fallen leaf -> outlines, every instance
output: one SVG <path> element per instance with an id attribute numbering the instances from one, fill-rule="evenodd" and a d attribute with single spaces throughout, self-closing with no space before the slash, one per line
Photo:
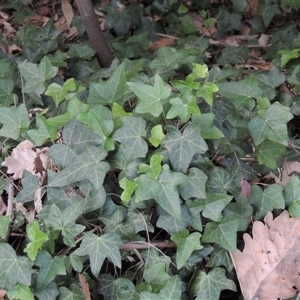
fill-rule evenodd
<path id="1" fill-rule="evenodd" d="M 237 273 L 243 295 L 245 300 L 252 300 L 257 299 L 261 300 L 282 299 L 287 299 L 295 296 L 296 292 L 300 290 L 300 280 L 299 271 L 300 263 L 299 259 L 300 251 L 300 218 L 290 218 L 287 211 L 283 211 L 279 216 L 274 219 L 272 213 L 269 211 L 264 219 L 265 224 L 259 221 L 253 223 L 252 237 L 247 233 L 243 236 L 245 244 L 243 252 L 238 250 L 230 252 L 233 263 Z"/>
<path id="2" fill-rule="evenodd" d="M 91 298 L 89 289 L 89 285 L 86 280 L 86 279 L 83 275 L 78 273 L 79 282 L 80 282 L 82 289 L 84 296 L 85 294 L 85 299 L 87 300 L 91 300 Z"/>
<path id="3" fill-rule="evenodd" d="M 163 38 L 159 38 L 157 41 L 153 42 L 150 42 L 149 49 L 152 52 L 156 51 L 158 49 L 163 46 L 166 46 L 173 45 L 175 41 L 174 38 L 162 37 Z"/>

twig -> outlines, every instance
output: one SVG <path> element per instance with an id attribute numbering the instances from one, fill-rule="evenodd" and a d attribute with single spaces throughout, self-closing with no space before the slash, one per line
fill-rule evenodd
<path id="1" fill-rule="evenodd" d="M 177 246 L 174 242 L 168 241 L 154 241 L 149 243 L 147 242 L 140 241 L 137 241 L 133 242 L 129 242 L 122 245 L 121 245 L 120 249 L 128 251 L 136 249 L 148 249 L 152 247 L 153 248 L 176 248 Z"/>

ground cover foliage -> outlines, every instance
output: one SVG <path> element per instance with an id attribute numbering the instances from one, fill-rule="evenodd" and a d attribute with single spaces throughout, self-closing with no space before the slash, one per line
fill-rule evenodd
<path id="1" fill-rule="evenodd" d="M 297 269 L 300 205 L 300 183 L 297 174 L 291 178 L 290 173 L 299 171 L 299 100 L 300 82 L 299 53 L 300 49 L 299 18 L 300 3 L 296 0 L 226 1 L 180 1 L 94 2 L 99 21 L 115 58 L 109 68 L 99 68 L 75 5 L 72 1 L 38 1 L 14 0 L 2 2 L 0 11 L 2 36 L 0 56 L 0 128 L 1 152 L 0 281 L 1 297 L 9 299 L 201 299 L 292 299 L 300 288 Z"/>

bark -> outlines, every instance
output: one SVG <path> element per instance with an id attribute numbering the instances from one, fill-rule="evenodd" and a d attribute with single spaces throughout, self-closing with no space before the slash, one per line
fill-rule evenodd
<path id="1" fill-rule="evenodd" d="M 113 57 L 107 42 L 99 25 L 91 0 L 75 0 L 84 25 L 90 41 L 92 48 L 97 52 L 96 55 L 98 62 L 100 66 L 105 68 L 110 66 L 113 59 Z"/>

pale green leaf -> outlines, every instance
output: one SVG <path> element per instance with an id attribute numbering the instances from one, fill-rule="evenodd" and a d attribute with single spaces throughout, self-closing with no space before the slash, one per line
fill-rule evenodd
<path id="1" fill-rule="evenodd" d="M 161 163 L 163 159 L 163 155 L 153 154 L 150 159 L 150 165 L 144 164 L 143 163 L 139 165 L 139 173 L 143 173 L 148 174 L 151 178 L 156 179 L 157 179 L 161 171 Z"/>
<path id="2" fill-rule="evenodd" d="M 201 97 L 211 106 L 213 105 L 213 99 L 214 93 L 218 92 L 219 89 L 214 83 L 210 82 L 205 82 L 204 84 L 199 87 L 196 93 L 196 96 Z"/>
<path id="3" fill-rule="evenodd" d="M 28 300 L 34 300 L 34 296 L 29 287 L 21 283 L 18 283 L 18 284 L 8 291 L 7 290 L 7 295 L 9 298 L 9 299 Z"/>
<path id="4" fill-rule="evenodd" d="M 158 147 L 165 136 L 162 129 L 162 125 L 159 124 L 155 126 L 151 129 L 151 138 L 150 136 L 149 141 L 154 147 Z"/>
<path id="5" fill-rule="evenodd" d="M 215 115 L 211 113 L 205 113 L 207 114 L 202 114 L 198 116 L 193 115 L 192 118 L 192 123 L 195 127 L 199 127 L 201 136 L 205 139 L 218 139 L 224 137 L 224 135 L 214 124 Z"/>
<path id="6" fill-rule="evenodd" d="M 291 50 L 287 49 L 282 49 L 284 50 L 281 50 L 277 53 L 281 54 L 281 62 L 280 66 L 283 67 L 288 63 L 291 59 L 298 58 L 300 49 L 295 49 Z"/>
<path id="7" fill-rule="evenodd" d="M 32 261 L 34 261 L 37 255 L 37 253 L 40 248 L 48 239 L 47 235 L 43 232 L 40 230 L 39 225 L 37 221 L 35 221 L 27 225 L 26 229 L 26 233 L 27 237 L 30 241 L 27 245 L 24 250 Z"/>
<path id="8" fill-rule="evenodd" d="M 135 190 L 137 186 L 136 182 L 130 181 L 125 177 L 119 181 L 119 182 L 120 187 L 124 190 L 121 195 L 121 200 L 126 203 L 129 201 L 131 196 Z"/>

